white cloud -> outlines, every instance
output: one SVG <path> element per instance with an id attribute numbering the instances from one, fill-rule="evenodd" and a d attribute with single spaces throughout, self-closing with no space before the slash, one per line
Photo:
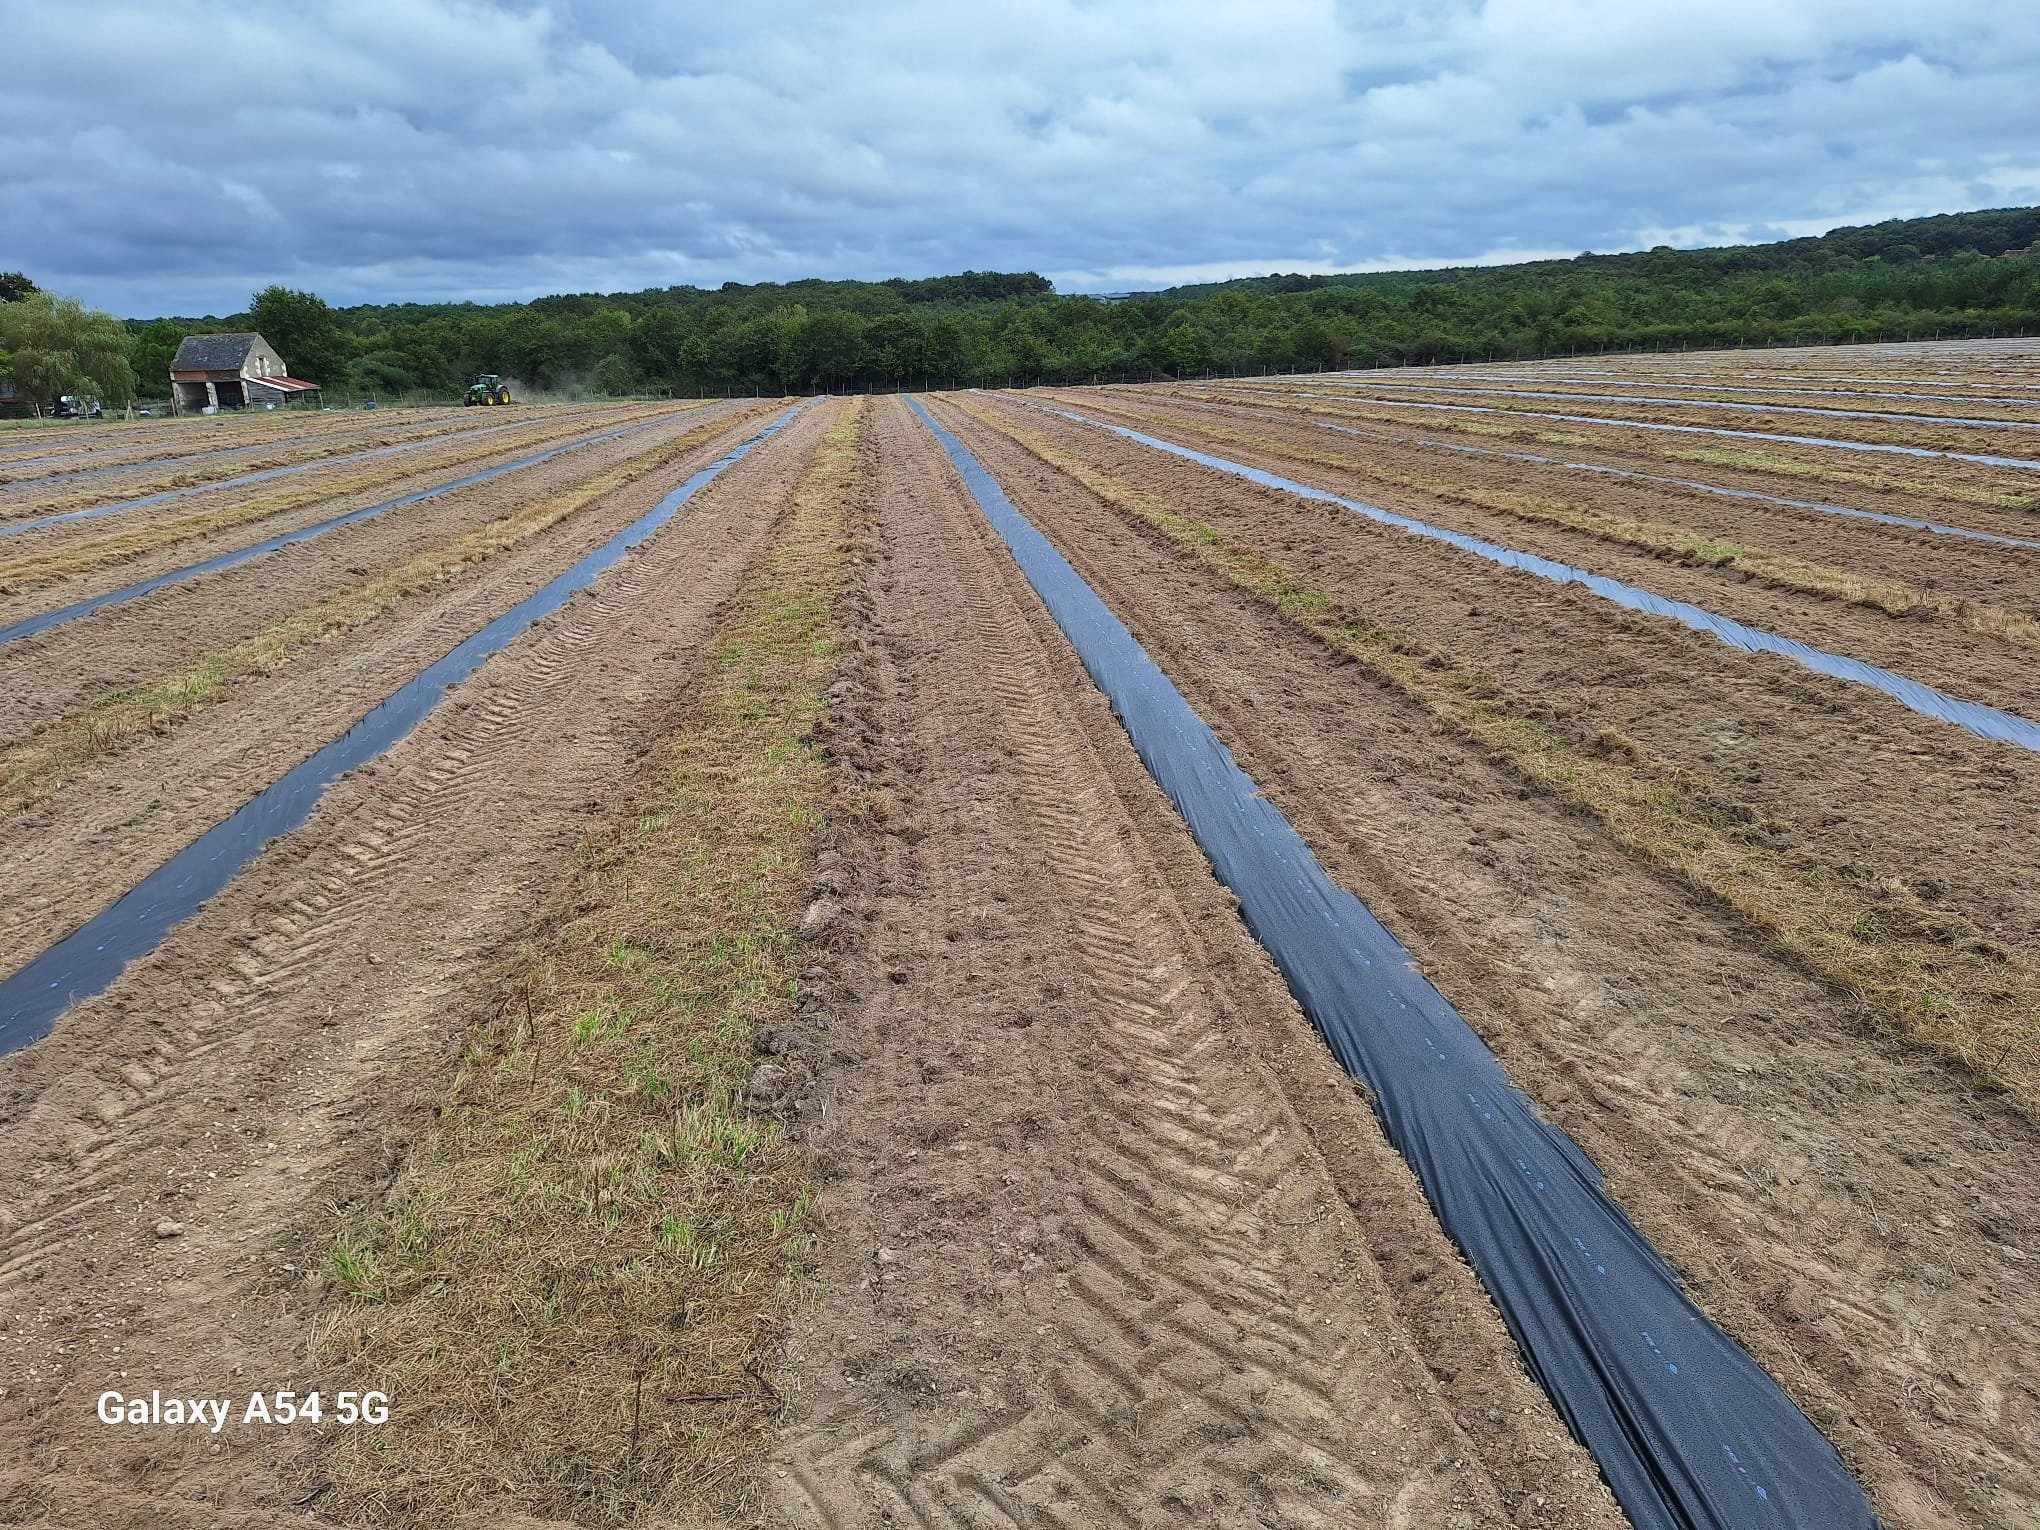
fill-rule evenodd
<path id="1" fill-rule="evenodd" d="M 1975 0 L 1717 0 L 1703 8 L 1684 0 L 1231 0 L 1191 7 L 1151 0 L 893 0 L 857 8 L 795 0 L 726 9 L 633 0 L 304 0 L 286 9 L 105 0 L 88 8 L 25 7 L 10 15 L 12 151 L 0 165 L 0 222 L 11 234 L 5 259 L 53 285 L 128 312 L 232 310 L 272 278 L 314 287 L 336 300 L 511 296 L 656 284 L 1031 267 L 1090 290 L 1278 270 L 1329 272 L 1532 258 L 1534 253 L 1714 242 L 2040 196 L 2040 9 Z"/>

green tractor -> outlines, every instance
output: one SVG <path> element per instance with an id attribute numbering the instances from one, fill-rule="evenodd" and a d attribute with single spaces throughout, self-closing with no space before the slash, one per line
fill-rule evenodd
<path id="1" fill-rule="evenodd" d="M 481 374 L 471 381 L 463 400 L 465 406 L 486 405 L 508 405 L 511 401 L 509 386 L 498 374 Z"/>

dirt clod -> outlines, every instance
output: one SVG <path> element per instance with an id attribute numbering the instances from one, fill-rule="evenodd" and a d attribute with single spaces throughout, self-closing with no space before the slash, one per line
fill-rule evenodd
<path id="1" fill-rule="evenodd" d="M 839 924 L 842 914 L 841 905 L 831 898 L 823 897 L 812 902 L 803 916 L 799 929 L 800 937 L 809 940 L 819 940 Z"/>
<path id="2" fill-rule="evenodd" d="M 779 1102 L 786 1092 L 790 1076 L 786 1068 L 770 1063 L 760 1063 L 751 1073 L 745 1092 L 746 1103 L 755 1108 L 767 1108 Z"/>

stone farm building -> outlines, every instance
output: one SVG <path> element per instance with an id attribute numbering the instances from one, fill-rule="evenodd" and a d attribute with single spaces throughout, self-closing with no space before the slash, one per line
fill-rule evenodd
<path id="1" fill-rule="evenodd" d="M 173 406 L 180 412 L 202 410 L 210 405 L 223 410 L 295 403 L 316 404 L 320 396 L 319 384 L 290 377 L 284 359 L 257 333 L 192 334 L 183 340 L 172 362 Z"/>

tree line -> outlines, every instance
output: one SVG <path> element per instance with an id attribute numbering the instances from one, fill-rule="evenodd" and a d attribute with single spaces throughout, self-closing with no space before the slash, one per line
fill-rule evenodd
<path id="1" fill-rule="evenodd" d="M 1900 220 L 1773 244 L 1579 257 L 1509 266 L 1331 276 L 1267 276 L 1108 299 L 1059 295 L 1036 273 L 969 272 L 920 280 L 819 281 L 551 296 L 520 304 L 397 304 L 331 308 L 314 294 L 268 287 L 243 314 L 127 321 L 130 360 L 143 394 L 161 394 L 177 342 L 195 330 L 258 329 L 297 374 L 324 384 L 331 398 L 454 395 L 474 373 L 502 372 L 529 389 L 601 393 L 775 394 L 916 387 L 1021 385 L 1514 358 L 1608 350 L 2009 334 L 2040 328 L 2040 207 Z"/>

